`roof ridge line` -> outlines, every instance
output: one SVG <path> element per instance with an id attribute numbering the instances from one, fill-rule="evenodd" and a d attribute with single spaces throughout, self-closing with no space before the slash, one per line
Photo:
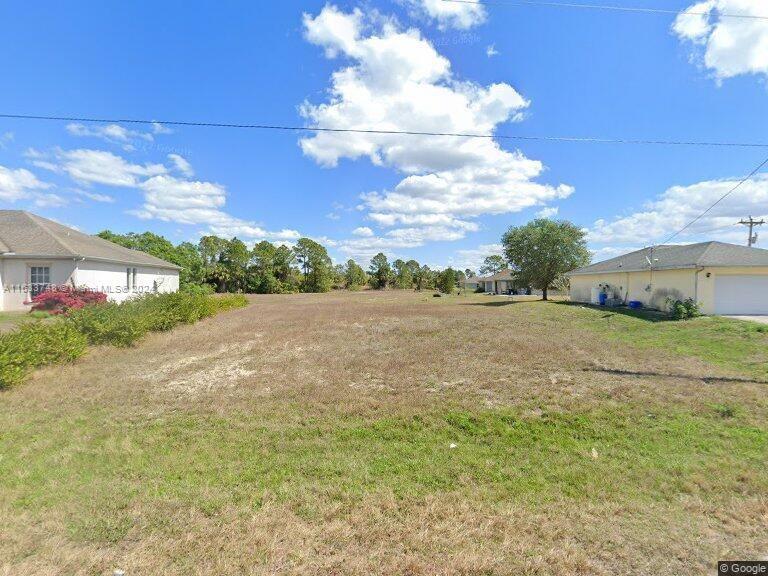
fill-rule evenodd
<path id="1" fill-rule="evenodd" d="M 709 241 L 705 250 L 704 250 L 696 261 L 696 265 L 700 265 L 700 263 L 705 257 L 712 248 L 717 242 L 718 241 Z"/>
<path id="2" fill-rule="evenodd" d="M 43 229 L 52 239 L 70 253 L 74 257 L 82 256 L 65 242 L 61 240 L 58 236 L 47 227 L 44 223 L 47 219 L 38 216 L 27 211 L 21 211 L 39 227 Z"/>

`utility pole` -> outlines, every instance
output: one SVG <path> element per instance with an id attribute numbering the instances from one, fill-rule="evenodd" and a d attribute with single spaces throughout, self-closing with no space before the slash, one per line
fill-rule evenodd
<path id="1" fill-rule="evenodd" d="M 757 233 L 753 234 L 754 227 L 765 224 L 764 220 L 756 221 L 751 215 L 748 220 L 741 220 L 738 224 L 749 226 L 748 246 L 751 247 L 757 243 L 758 238 Z"/>

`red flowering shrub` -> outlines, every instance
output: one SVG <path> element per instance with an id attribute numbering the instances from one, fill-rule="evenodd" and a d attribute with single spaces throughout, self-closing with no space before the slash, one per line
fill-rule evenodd
<path id="1" fill-rule="evenodd" d="M 32 311 L 42 311 L 57 315 L 66 314 L 71 310 L 75 310 L 83 308 L 88 305 L 105 303 L 108 296 L 104 293 L 82 288 L 58 287 L 39 294 L 32 299 Z"/>

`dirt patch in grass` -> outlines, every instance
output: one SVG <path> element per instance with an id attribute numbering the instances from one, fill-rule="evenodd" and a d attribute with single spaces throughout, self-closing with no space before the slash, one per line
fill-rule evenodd
<path id="1" fill-rule="evenodd" d="M 698 574 L 711 569 L 718 558 L 768 555 L 768 470 L 768 400 L 755 368 L 738 353 L 730 362 L 708 363 L 705 346 L 684 354 L 661 338 L 653 347 L 646 333 L 604 318 L 599 311 L 528 301 L 520 302 L 477 296 L 432 299 L 428 293 L 364 293 L 256 297 L 250 307 L 149 338 L 135 349 L 97 349 L 75 365 L 42 370 L 29 383 L 0 396 L 0 574 L 103 574 L 120 567 L 130 573 L 195 574 L 515 574 Z M 740 347 L 742 342 L 685 322 L 675 339 L 715 338 Z"/>

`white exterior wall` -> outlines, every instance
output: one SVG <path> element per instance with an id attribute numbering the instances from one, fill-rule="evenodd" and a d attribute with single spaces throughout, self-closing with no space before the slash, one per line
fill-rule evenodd
<path id="1" fill-rule="evenodd" d="M 22 311 L 29 310 L 30 306 L 23 303 L 30 300 L 30 267 L 49 267 L 51 275 L 51 284 L 58 285 L 66 285 L 71 284 L 75 269 L 75 262 L 71 259 L 20 259 L 4 257 L 0 257 L 0 281 L 2 288 L 0 295 L 0 311 Z"/>
<path id="2" fill-rule="evenodd" d="M 50 267 L 51 275 L 51 284 L 55 286 L 67 285 L 88 288 L 92 290 L 105 292 L 111 301 L 120 302 L 142 293 L 153 292 L 176 292 L 179 288 L 179 272 L 174 269 L 164 269 L 94 261 L 75 261 L 71 259 L 35 259 L 0 257 L 0 311 L 22 311 L 29 310 L 31 306 L 23 304 L 30 300 L 30 268 L 34 266 Z M 128 290 L 126 272 L 129 267 L 138 269 L 136 285 Z"/>
<path id="3" fill-rule="evenodd" d="M 179 274 L 177 270 L 144 267 L 136 265 L 118 264 L 95 261 L 80 261 L 78 265 L 76 275 L 76 285 L 88 287 L 93 290 L 106 293 L 110 301 L 121 302 L 138 295 L 156 292 L 164 293 L 179 291 Z M 127 271 L 136 267 L 137 271 L 136 285 L 128 287 Z"/>

